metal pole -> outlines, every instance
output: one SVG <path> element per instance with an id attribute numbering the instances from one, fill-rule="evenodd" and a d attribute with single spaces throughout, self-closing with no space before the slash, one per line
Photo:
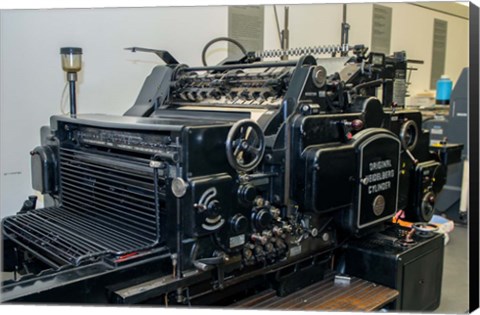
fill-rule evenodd
<path id="1" fill-rule="evenodd" d="M 282 32 L 283 36 L 282 37 L 282 50 L 286 50 L 285 51 L 289 49 L 289 31 L 288 27 L 289 23 L 289 7 L 286 6 L 284 9 L 284 28 Z M 281 57 L 281 60 L 288 60 L 288 55 L 285 55 Z"/>
<path id="2" fill-rule="evenodd" d="M 70 73 L 67 73 L 67 78 L 69 82 L 70 98 L 70 115 L 72 118 L 76 118 L 76 112 L 77 114 L 76 105 L 76 86 L 77 74 L 72 72 L 68 72 Z"/>
<path id="3" fill-rule="evenodd" d="M 347 5 L 345 4 L 343 4 L 343 13 L 341 29 L 341 43 L 342 47 L 346 47 L 344 46 L 348 45 L 349 35 L 349 30 L 350 26 L 347 22 Z M 347 56 L 348 52 L 349 51 L 343 51 L 341 54 L 341 56 Z"/>

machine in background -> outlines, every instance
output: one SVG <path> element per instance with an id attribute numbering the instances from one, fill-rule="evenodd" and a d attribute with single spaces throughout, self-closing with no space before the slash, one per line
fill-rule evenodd
<path id="1" fill-rule="evenodd" d="M 438 213 L 443 214 L 459 223 L 466 223 L 467 217 L 467 210 L 466 201 L 467 197 L 465 193 L 468 189 L 468 156 L 468 68 L 465 68 L 461 73 L 452 92 L 449 106 L 435 106 L 431 109 L 425 109 L 433 112 L 423 123 L 425 128 L 431 131 L 430 141 L 433 146 L 443 143 L 460 143 L 464 144 L 464 148 L 460 156 L 456 157 L 456 162 L 449 166 L 448 172 L 447 181 L 442 191 L 439 195 L 435 207 Z M 443 107 L 447 107 L 446 111 Z"/>
<path id="2" fill-rule="evenodd" d="M 386 55 L 368 52 L 364 46 L 341 45 L 246 54 L 241 60 L 214 66 L 192 67 L 181 64 L 166 51 L 154 51 L 167 65 L 155 67 L 146 80 L 134 105 L 122 116 L 78 114 L 74 117 L 52 116 L 49 133 L 44 128 L 42 145 L 32 150 L 32 184 L 48 200 L 46 208 L 27 210 L 1 221 L 4 244 L 4 270 L 15 271 L 16 278 L 2 284 L 2 300 L 6 302 L 71 303 L 217 304 L 241 295 L 259 284 L 274 287 L 279 295 L 286 295 L 322 278 L 331 265 L 333 257 L 342 255 L 346 246 L 357 240 L 385 230 L 398 210 L 403 210 L 409 220 L 426 222 L 431 218 L 437 197 L 444 185 L 452 151 L 442 144 L 431 149 L 429 131 L 423 129 L 421 112 L 401 109 L 395 99 L 396 72 L 405 70 L 405 53 Z M 329 73 L 310 53 L 354 53 L 343 62 L 329 65 Z M 279 62 L 263 60 L 287 54 L 299 59 Z"/>

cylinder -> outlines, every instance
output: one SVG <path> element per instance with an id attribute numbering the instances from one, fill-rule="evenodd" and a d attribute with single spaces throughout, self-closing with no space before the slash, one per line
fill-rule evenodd
<path id="1" fill-rule="evenodd" d="M 452 82 L 447 75 L 442 75 L 440 79 L 437 81 L 436 86 L 436 104 L 439 105 L 449 105 L 450 103 L 450 99 L 452 88 Z"/>
<path id="2" fill-rule="evenodd" d="M 64 47 L 60 49 L 62 69 L 66 72 L 79 72 L 81 69 L 82 57 L 81 59 L 82 53 L 82 49 L 77 47 Z"/>

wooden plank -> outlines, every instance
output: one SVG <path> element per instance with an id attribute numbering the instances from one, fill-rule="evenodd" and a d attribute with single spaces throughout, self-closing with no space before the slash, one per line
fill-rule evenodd
<path id="1" fill-rule="evenodd" d="M 244 308 L 256 307 L 257 306 L 264 301 L 271 299 L 276 297 L 276 291 L 272 289 L 271 289 L 260 292 L 259 294 L 258 294 L 246 299 L 242 300 L 231 305 L 232 306 L 236 307 L 237 306 Z"/>
<path id="2" fill-rule="evenodd" d="M 400 293 L 396 290 L 354 277 L 353 276 L 349 284 L 335 284 L 334 279 L 334 273 L 326 275 L 325 279 L 302 289 L 285 297 L 276 296 L 275 291 L 271 289 L 262 292 L 252 297 L 243 300 L 231 305 L 231 307 L 238 308 L 263 309 L 300 310 L 331 311 L 374 311 L 395 300 Z"/>

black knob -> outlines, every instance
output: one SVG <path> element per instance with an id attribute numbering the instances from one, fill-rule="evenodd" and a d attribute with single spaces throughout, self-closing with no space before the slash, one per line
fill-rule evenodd
<path id="1" fill-rule="evenodd" d="M 247 205 L 251 205 L 255 199 L 255 198 L 257 194 L 256 190 L 254 186 L 250 184 L 244 184 L 246 185 L 241 185 L 238 190 L 238 195 L 239 201 Z"/>
<path id="2" fill-rule="evenodd" d="M 267 243 L 264 247 L 265 252 L 269 255 L 274 253 L 274 245 L 271 243 Z"/>
<path id="3" fill-rule="evenodd" d="M 234 233 L 241 234 L 246 232 L 248 225 L 248 221 L 246 217 L 240 214 L 236 214 L 236 215 L 232 217 L 230 221 L 231 227 Z"/>
<path id="4" fill-rule="evenodd" d="M 207 206 L 207 215 L 210 217 L 216 217 L 220 214 L 221 210 L 220 202 L 217 200 L 213 200 L 209 202 Z"/>
<path id="5" fill-rule="evenodd" d="M 257 262 L 261 262 L 265 261 L 265 253 L 262 247 L 258 245 L 259 246 L 255 246 L 254 251 L 254 255 L 257 261 Z"/>
<path id="6" fill-rule="evenodd" d="M 267 229 L 270 225 L 272 220 L 272 216 L 270 212 L 266 210 L 260 210 L 255 216 L 255 224 L 258 229 L 262 230 Z"/>

